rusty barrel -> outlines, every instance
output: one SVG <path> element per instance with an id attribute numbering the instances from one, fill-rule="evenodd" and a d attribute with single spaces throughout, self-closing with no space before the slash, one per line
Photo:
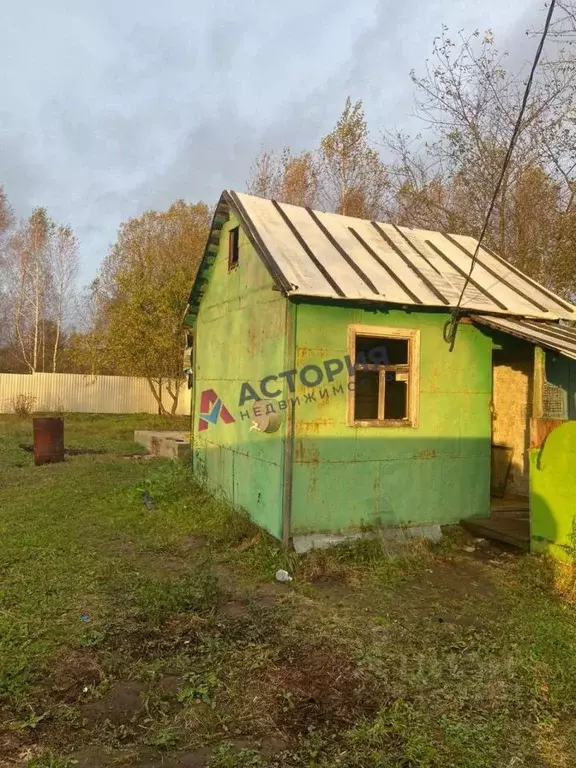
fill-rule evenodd
<path id="1" fill-rule="evenodd" d="M 59 462 L 64 461 L 64 424 L 62 418 L 33 418 L 33 427 L 34 455 L 36 465 Z"/>

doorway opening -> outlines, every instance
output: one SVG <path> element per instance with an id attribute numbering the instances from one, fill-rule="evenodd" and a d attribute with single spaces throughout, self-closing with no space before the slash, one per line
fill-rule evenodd
<path id="1" fill-rule="evenodd" d="M 483 520 L 469 520 L 469 527 L 478 536 L 500 540 L 524 549 L 530 549 L 529 492 L 529 468 L 530 424 L 534 392 L 534 373 L 535 361 L 533 345 L 511 337 L 502 337 L 497 349 L 493 350 L 492 365 L 492 392 L 491 405 L 492 427 L 491 454 L 491 517 Z"/>
<path id="2" fill-rule="evenodd" d="M 532 415 L 532 408 L 534 384 L 534 346 L 510 337 L 504 341 L 500 349 L 493 350 L 492 365 L 492 458 L 491 495 L 496 498 L 515 497 L 529 499 L 529 469 L 530 419 Z"/>

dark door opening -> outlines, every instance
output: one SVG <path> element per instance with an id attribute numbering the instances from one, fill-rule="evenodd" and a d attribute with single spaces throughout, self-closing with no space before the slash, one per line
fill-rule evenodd
<path id="1" fill-rule="evenodd" d="M 532 410 L 534 375 L 534 349 L 532 345 L 510 337 L 502 344 L 502 349 L 494 350 L 492 364 L 492 492 L 494 496 L 503 497 L 510 495 L 529 498 L 529 467 L 530 421 Z"/>
<path id="2" fill-rule="evenodd" d="M 534 346 L 511 337 L 502 339 L 501 348 L 493 351 L 492 368 L 492 397 L 491 401 L 492 423 L 491 468 L 491 518 L 480 520 L 469 520 L 465 524 L 476 536 L 499 540 L 527 550 L 530 546 L 529 498 L 529 468 L 530 422 L 532 411 L 534 380 Z"/>

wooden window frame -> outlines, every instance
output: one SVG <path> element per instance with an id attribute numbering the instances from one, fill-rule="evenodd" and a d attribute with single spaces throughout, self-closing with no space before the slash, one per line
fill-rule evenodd
<path id="1" fill-rule="evenodd" d="M 393 427 L 414 428 L 418 427 L 419 415 L 420 385 L 420 331 L 412 329 L 392 328 L 359 324 L 353 324 L 348 327 L 348 352 L 350 360 L 355 361 L 356 345 L 356 338 L 360 336 L 386 339 L 408 340 L 408 383 L 407 394 L 408 402 L 406 419 L 386 419 L 382 418 L 366 420 L 355 420 L 355 374 L 349 374 L 348 380 L 347 405 L 347 425 L 358 427 Z M 384 397 L 385 377 L 387 369 L 394 369 L 398 366 L 372 365 L 364 366 L 364 370 L 378 370 L 380 379 L 378 405 L 379 414 L 384 414 Z M 351 381 L 354 385 L 353 389 L 349 389 Z"/>
<path id="2" fill-rule="evenodd" d="M 240 226 L 232 227 L 228 232 L 228 271 L 232 271 L 238 267 L 239 261 L 240 231 Z"/>

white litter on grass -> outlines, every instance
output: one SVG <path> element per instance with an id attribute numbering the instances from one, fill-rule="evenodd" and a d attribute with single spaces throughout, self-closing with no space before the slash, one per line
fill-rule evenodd
<path id="1" fill-rule="evenodd" d="M 463 547 L 463 550 L 469 553 L 475 552 L 476 550 L 476 548 L 472 546 L 467 546 Z"/>
<path id="2" fill-rule="evenodd" d="M 293 579 L 286 570 L 280 569 L 276 572 L 276 573 L 275 577 L 277 581 L 282 583 L 291 582 Z"/>

